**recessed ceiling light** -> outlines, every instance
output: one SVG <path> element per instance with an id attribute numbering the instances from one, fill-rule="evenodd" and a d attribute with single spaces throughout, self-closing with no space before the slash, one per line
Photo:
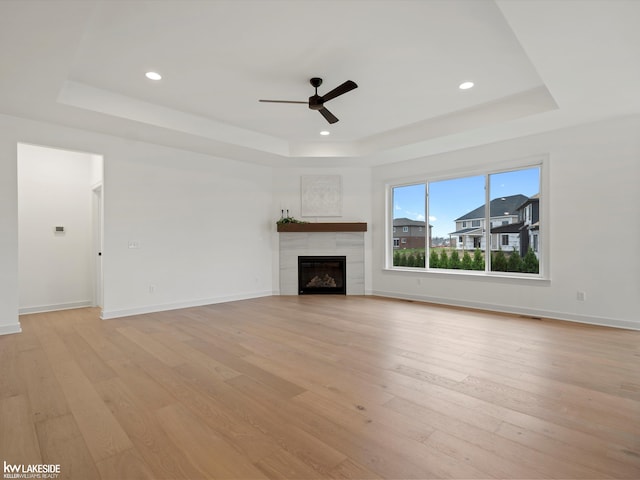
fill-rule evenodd
<path id="1" fill-rule="evenodd" d="M 466 90 L 472 88 L 474 85 L 474 83 L 469 81 L 465 81 L 467 82 L 464 82 L 459 85 L 459 89 L 464 90 Z"/>
<path id="2" fill-rule="evenodd" d="M 157 81 L 162 79 L 162 77 L 159 73 L 151 71 L 150 71 L 145 74 L 145 75 L 148 79 Z"/>
<path id="3" fill-rule="evenodd" d="M 321 135 L 325 136 L 330 135 L 330 132 L 325 130 L 324 130 L 320 132 L 320 136 Z"/>

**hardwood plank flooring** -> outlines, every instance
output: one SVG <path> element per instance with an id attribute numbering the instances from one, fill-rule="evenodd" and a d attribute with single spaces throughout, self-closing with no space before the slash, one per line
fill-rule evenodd
<path id="1" fill-rule="evenodd" d="M 380 479 L 384 478 L 535 479 L 640 479 L 640 332 L 444 307 L 375 297 L 341 296 L 284 296 L 264 298 L 102 321 L 92 308 L 21 316 L 22 334 L 0 336 L 0 459 L 10 464 L 61 464 L 61 478 L 98 480 L 155 479 Z"/>

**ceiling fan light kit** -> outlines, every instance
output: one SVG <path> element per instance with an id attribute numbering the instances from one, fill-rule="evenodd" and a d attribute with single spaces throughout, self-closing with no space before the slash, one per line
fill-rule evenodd
<path id="1" fill-rule="evenodd" d="M 323 81 L 322 78 L 315 77 L 310 79 L 310 83 L 315 89 L 315 94 L 310 97 L 307 102 L 303 101 L 275 100 L 270 100 L 260 99 L 259 102 L 276 103 L 292 103 L 307 104 L 309 109 L 319 111 L 329 124 L 333 124 L 339 121 L 324 105 L 326 102 L 357 88 L 357 84 L 349 79 L 347 81 L 322 96 L 318 95 L 318 88 L 322 85 Z"/>

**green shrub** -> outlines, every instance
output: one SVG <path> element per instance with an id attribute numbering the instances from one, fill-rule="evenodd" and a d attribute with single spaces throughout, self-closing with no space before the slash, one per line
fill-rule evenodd
<path id="1" fill-rule="evenodd" d="M 521 271 L 525 273 L 539 273 L 539 262 L 536 256 L 531 247 L 530 247 L 522 260 L 522 264 Z"/>
<path id="2" fill-rule="evenodd" d="M 430 268 L 439 268 L 439 262 L 440 264 L 439 256 L 436 250 L 432 249 L 430 253 L 429 260 L 429 264 Z"/>
<path id="3" fill-rule="evenodd" d="M 439 268 L 448 268 L 449 262 L 449 261 L 446 250 L 444 249 L 441 251 L 439 263 Z"/>
<path id="4" fill-rule="evenodd" d="M 520 272 L 522 268 L 522 260 L 519 254 L 514 247 L 512 252 L 509 256 L 507 263 L 507 272 Z"/>
<path id="5" fill-rule="evenodd" d="M 465 270 L 471 270 L 473 265 L 472 259 L 468 251 L 465 251 L 462 258 L 461 264 L 461 268 Z"/>
<path id="6" fill-rule="evenodd" d="M 461 263 L 459 255 L 457 250 L 453 250 L 449 259 L 448 268 L 453 269 L 460 269 L 461 267 Z"/>
<path id="7" fill-rule="evenodd" d="M 495 253 L 492 257 L 492 261 L 491 270 L 494 271 L 507 271 L 507 260 L 505 255 L 503 251 L 499 249 L 499 251 Z"/>
<path id="8" fill-rule="evenodd" d="M 474 252 L 472 267 L 473 270 L 481 270 L 481 271 L 485 269 L 485 263 L 483 255 L 480 249 L 476 249 Z"/>

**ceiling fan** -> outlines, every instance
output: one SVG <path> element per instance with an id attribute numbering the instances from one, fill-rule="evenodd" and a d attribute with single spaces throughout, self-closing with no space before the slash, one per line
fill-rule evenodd
<path id="1" fill-rule="evenodd" d="M 326 120 L 331 124 L 338 122 L 338 118 L 334 116 L 331 112 L 324 107 L 324 103 L 352 90 L 357 88 L 357 84 L 350 80 L 347 81 L 322 96 L 318 95 L 318 88 L 323 82 L 322 78 L 315 77 L 310 79 L 310 83 L 315 89 L 315 94 L 306 101 L 271 100 L 260 99 L 259 102 L 278 103 L 288 103 L 307 104 L 310 109 L 319 111 Z"/>

